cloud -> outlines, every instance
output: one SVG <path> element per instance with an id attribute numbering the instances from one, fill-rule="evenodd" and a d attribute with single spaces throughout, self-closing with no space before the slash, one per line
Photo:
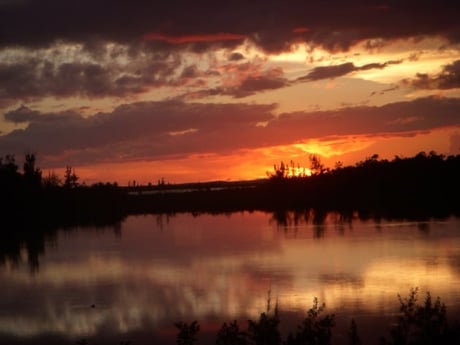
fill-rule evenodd
<path id="1" fill-rule="evenodd" d="M 456 155 L 460 154 L 460 132 L 456 132 L 458 133 L 454 133 L 450 138 L 450 153 Z"/>
<path id="2" fill-rule="evenodd" d="M 354 135 L 391 135 L 396 136 L 446 127 L 460 127 L 459 113 L 460 99 L 428 97 L 406 102 L 393 103 L 379 107 L 364 106 L 343 108 L 338 110 L 284 113 L 278 116 L 274 115 L 276 104 L 239 104 L 187 103 L 179 101 L 141 102 L 122 105 L 111 112 L 94 114 L 89 117 L 84 117 L 75 112 L 51 113 L 38 113 L 24 107 L 19 108 L 8 115 L 11 121 L 29 121 L 28 126 L 0 137 L 0 156 L 10 153 L 20 155 L 31 149 L 50 163 L 53 156 L 65 157 L 68 163 L 74 165 L 135 160 L 148 160 L 172 157 L 185 157 L 192 154 L 209 153 L 223 154 L 242 149 L 256 148 L 280 145 L 289 145 L 303 140 Z"/>
<path id="3" fill-rule="evenodd" d="M 385 93 L 398 90 L 400 88 L 399 85 L 393 85 L 380 91 L 375 91 L 371 92 L 370 96 L 379 95 L 384 95 Z"/>
<path id="4" fill-rule="evenodd" d="M 364 106 L 348 107 L 336 110 L 325 111 L 288 113 L 282 114 L 275 120 L 269 122 L 266 128 L 271 131 L 272 135 L 277 132 L 284 136 L 288 134 L 293 138 L 319 138 L 334 135 L 340 136 L 347 135 L 399 135 L 410 132 L 419 131 L 428 131 L 433 129 L 451 126 L 456 127 L 460 126 L 460 119 L 458 110 L 460 105 L 460 98 L 446 98 L 426 97 L 407 102 L 400 102 L 392 103 L 378 107 Z"/>
<path id="5" fill-rule="evenodd" d="M 19 46 L 32 48 L 44 47 L 59 41 L 85 44 L 95 40 L 135 45 L 147 38 L 155 49 L 171 49 L 186 48 L 199 43 L 209 48 L 217 44 L 233 46 L 246 38 L 265 50 L 273 52 L 289 49 L 292 43 L 304 42 L 333 51 L 347 49 L 359 42 L 372 42 L 426 36 L 441 36 L 453 42 L 460 42 L 460 32 L 457 14 L 457 3 L 453 1 L 434 2 L 430 1 L 392 1 L 382 7 L 357 0 L 348 1 L 308 2 L 297 0 L 288 2 L 255 0 L 250 2 L 239 0 L 223 5 L 209 0 L 191 3 L 183 0 L 172 0 L 159 3 L 146 0 L 130 2 L 119 0 L 111 1 L 109 8 L 104 1 L 82 0 L 77 3 L 54 0 L 33 1 L 32 0 L 1 3 L 0 18 L 2 35 L 0 39 L 0 47 Z"/>
<path id="6" fill-rule="evenodd" d="M 243 80 L 238 89 L 238 93 L 235 94 L 236 97 L 243 97 L 240 95 L 250 95 L 261 91 L 277 89 L 288 86 L 290 84 L 286 78 L 275 76 L 267 75 L 264 76 L 249 77 Z"/>
<path id="7" fill-rule="evenodd" d="M 39 111 L 34 111 L 23 105 L 20 106 L 20 107 L 15 110 L 10 111 L 4 114 L 4 119 L 11 122 L 16 123 L 20 123 L 29 122 L 37 120 L 40 115 Z"/>
<path id="8" fill-rule="evenodd" d="M 243 54 L 239 52 L 234 52 L 229 56 L 228 60 L 231 61 L 236 61 L 243 60 L 245 58 Z"/>
<path id="9" fill-rule="evenodd" d="M 286 78 L 264 75 L 266 76 L 249 76 L 241 81 L 239 85 L 228 87 L 220 87 L 198 90 L 181 96 L 186 99 L 193 99 L 202 98 L 210 96 L 230 96 L 234 98 L 241 98 L 248 97 L 260 92 L 282 88 L 290 85 L 290 82 Z"/>
<path id="10" fill-rule="evenodd" d="M 406 79 L 402 83 L 418 89 L 439 89 L 443 90 L 450 89 L 460 88 L 460 60 L 457 60 L 452 63 L 445 65 L 440 73 L 436 75 L 431 76 L 427 74 L 421 73 L 417 73 L 416 78 L 414 79 Z"/>
<path id="11" fill-rule="evenodd" d="M 193 65 L 185 67 L 181 74 L 181 78 L 195 78 L 199 76 L 199 72 L 197 67 L 196 65 Z"/>
<path id="12" fill-rule="evenodd" d="M 356 66 L 350 62 L 337 65 L 327 66 L 320 66 L 315 68 L 310 72 L 306 75 L 298 78 L 297 81 L 314 81 L 324 79 L 331 79 L 349 74 L 353 72 L 359 71 L 363 71 L 373 69 L 383 69 L 389 65 L 398 64 L 403 62 L 399 60 L 397 61 L 388 61 L 384 63 L 371 63 L 361 66 Z"/>
<path id="13" fill-rule="evenodd" d="M 235 98 L 242 98 L 250 96 L 260 92 L 282 88 L 291 85 L 291 82 L 283 76 L 284 72 L 282 68 L 276 67 L 271 67 L 265 70 L 263 63 L 257 62 L 237 63 L 230 63 L 219 67 L 222 72 L 218 75 L 224 77 L 215 83 L 219 84 L 214 87 L 210 87 L 189 92 L 180 97 L 184 99 L 195 99 L 218 95 L 225 96 L 229 96 Z"/>
<path id="14" fill-rule="evenodd" d="M 309 31 L 310 29 L 306 27 L 297 27 L 293 29 L 292 32 L 295 33 L 305 33 Z"/>
<path id="15" fill-rule="evenodd" d="M 59 155 L 68 152 L 81 152 L 82 158 L 86 163 L 90 161 L 106 161 L 124 159 L 138 159 L 143 156 L 156 157 L 194 152 L 217 151 L 240 145 L 236 138 L 257 127 L 258 122 L 268 121 L 273 116 L 271 112 L 276 105 L 218 104 L 188 104 L 177 101 L 165 101 L 163 102 L 142 102 L 122 105 L 109 113 L 98 113 L 88 117 L 84 117 L 74 112 L 52 113 L 33 113 L 37 116 L 28 117 L 29 123 L 25 129 L 17 129 L 6 135 L 0 137 L 1 156 L 8 153 L 21 154 L 26 150 L 32 149 L 42 155 Z M 20 108 L 8 115 L 10 119 L 17 119 L 13 114 L 33 112 L 29 109 Z M 245 140 L 241 145 L 247 144 Z"/>
<path id="16" fill-rule="evenodd" d="M 333 78 L 345 75 L 350 73 L 356 69 L 353 63 L 349 62 L 343 64 L 331 66 L 322 66 L 314 68 L 313 70 L 306 75 L 298 78 L 299 82 L 304 80 L 309 81 L 313 81 L 323 79 Z"/>
<path id="17" fill-rule="evenodd" d="M 162 41 L 173 44 L 195 43 L 200 42 L 211 42 L 234 41 L 243 41 L 246 37 L 243 35 L 227 33 L 206 34 L 202 35 L 193 35 L 175 36 L 171 36 L 163 34 L 157 33 L 149 33 L 144 35 L 144 39 L 148 41 Z"/>
<path id="18" fill-rule="evenodd" d="M 17 100 L 30 100 L 49 96 L 64 97 L 81 96 L 91 98 L 96 97 L 132 95 L 143 92 L 150 88 L 168 85 L 174 81 L 175 75 L 181 64 L 180 59 L 168 55 L 164 56 L 160 54 L 131 55 L 125 46 L 110 46 L 100 47 L 98 53 L 90 54 L 84 51 L 82 47 L 67 45 L 56 45 L 51 53 L 46 50 L 38 51 L 32 54 L 22 50 L 8 52 L 15 58 L 10 61 L 0 61 L 0 102 L 5 103 Z"/>
<path id="19" fill-rule="evenodd" d="M 190 86 L 191 95 L 228 95 L 241 98 L 261 91 L 275 89 L 290 85 L 282 76 L 240 75 L 239 86 L 207 80 L 203 70 L 191 77 L 192 67 L 184 71 L 191 53 L 205 53 L 199 57 L 208 60 L 198 65 L 204 70 L 216 48 L 228 47 L 228 62 L 241 64 L 247 57 L 240 52 L 242 42 L 247 47 L 256 46 L 266 52 L 275 53 L 292 50 L 293 44 L 306 43 L 309 48 L 321 47 L 330 51 L 345 51 L 357 44 L 366 43 L 371 50 L 394 39 L 421 38 L 425 36 L 440 37 L 454 42 L 460 42 L 460 25 L 456 17 L 456 4 L 445 2 L 441 4 L 422 1 L 413 6 L 405 2 L 392 2 L 386 5 L 372 6 L 357 0 L 347 1 L 332 0 L 327 3 L 295 0 L 288 3 L 280 1 L 233 1 L 224 5 L 208 0 L 192 3 L 188 1 L 174 0 L 153 3 L 147 0 L 130 1 L 113 0 L 109 6 L 102 0 L 82 0 L 77 3 L 55 0 L 2 2 L 0 8 L 0 107 L 46 98 L 79 97 L 95 98 L 136 96 L 155 88 L 185 85 Z M 362 70 L 387 67 L 390 62 L 357 66 L 350 62 L 339 65 L 317 67 L 300 80 L 315 80 L 340 76 Z M 209 90 L 199 91 L 205 85 L 209 85 Z"/>

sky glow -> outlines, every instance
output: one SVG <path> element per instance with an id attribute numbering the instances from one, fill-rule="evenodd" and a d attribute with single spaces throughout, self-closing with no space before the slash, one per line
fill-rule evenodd
<path id="1" fill-rule="evenodd" d="M 114 1 L 110 9 L 101 1 L 80 1 L 78 5 L 52 0 L 43 1 L 0 2 L 1 35 L 0 40 L 0 156 L 14 153 L 19 163 L 26 152 L 35 152 L 41 169 L 62 174 L 66 165 L 71 165 L 85 183 L 115 181 L 123 185 L 133 180 L 143 183 L 154 182 L 161 178 L 173 183 L 194 181 L 247 179 L 265 177 L 275 163 L 292 161 L 307 167 L 309 154 L 318 154 L 331 169 L 338 160 L 347 165 L 377 153 L 380 157 L 411 156 L 423 150 L 447 154 L 460 154 L 460 28 L 456 2 L 392 1 L 364 4 L 359 1 L 332 1 L 327 4 L 298 1 L 289 2 L 235 1 L 223 6 L 206 0 L 198 5 L 179 0 L 155 5 L 148 1 L 128 2 Z"/>

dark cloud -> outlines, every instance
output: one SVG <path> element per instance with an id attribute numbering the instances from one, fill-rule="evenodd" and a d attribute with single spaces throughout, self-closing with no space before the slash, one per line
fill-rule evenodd
<path id="1" fill-rule="evenodd" d="M 181 78 L 194 78 L 199 76 L 199 73 L 197 67 L 194 65 L 184 68 L 181 74 Z"/>
<path id="2" fill-rule="evenodd" d="M 314 68 L 313 70 L 306 75 L 298 78 L 299 81 L 305 80 L 308 81 L 313 81 L 323 79 L 333 78 L 345 75 L 350 73 L 356 69 L 353 63 L 349 62 L 344 64 L 329 66 L 322 66 Z"/>
<path id="3" fill-rule="evenodd" d="M 284 73 L 283 69 L 278 67 L 269 68 L 264 70 L 262 64 L 255 62 L 249 62 L 245 63 L 231 63 L 220 67 L 226 77 L 220 80 L 218 86 L 191 91 L 179 97 L 183 99 L 195 99 L 218 95 L 225 96 L 229 96 L 235 98 L 242 98 L 250 96 L 260 92 L 282 88 L 292 84 L 287 78 L 283 77 Z M 208 71 L 204 74 L 212 76 Z M 226 78 L 231 80 L 226 80 Z"/>
<path id="4" fill-rule="evenodd" d="M 75 161 L 67 162 L 73 164 L 84 164 L 142 159 L 154 159 L 183 156 L 193 153 L 224 153 L 239 149 L 290 144 L 302 140 L 332 136 L 367 135 L 401 135 L 451 126 L 460 128 L 460 99 L 428 97 L 406 102 L 394 103 L 379 107 L 362 106 L 343 108 L 338 110 L 286 113 L 274 116 L 276 105 L 246 104 L 185 103 L 178 101 L 144 102 L 121 105 L 111 113 L 99 113 L 86 118 L 74 112 L 25 115 L 32 111 L 23 107 L 11 113 L 9 118 L 30 122 L 25 129 L 19 129 L 0 137 L 0 155 L 11 153 L 20 155 L 27 150 L 33 150 L 46 160 L 55 155 L 71 154 Z"/>
<path id="5" fill-rule="evenodd" d="M 243 60 L 245 58 L 243 54 L 239 52 L 234 52 L 229 56 L 228 60 L 231 61 L 236 61 Z"/>
<path id="6" fill-rule="evenodd" d="M 349 74 L 353 72 L 374 69 L 383 69 L 389 65 L 401 63 L 403 61 L 390 61 L 383 63 L 372 63 L 361 66 L 355 66 L 352 62 L 344 63 L 339 65 L 325 66 L 320 66 L 315 68 L 310 72 L 306 75 L 298 78 L 297 81 L 314 81 L 324 79 L 331 79 Z"/>
<path id="7" fill-rule="evenodd" d="M 242 81 L 237 91 L 244 95 L 248 95 L 256 93 L 261 91 L 277 89 L 288 86 L 290 84 L 286 78 L 274 76 L 259 76 L 257 77 L 249 77 Z"/>
<path id="8" fill-rule="evenodd" d="M 288 49 L 291 44 L 302 41 L 331 50 L 346 50 L 355 43 L 368 41 L 371 46 L 383 40 L 425 36 L 442 36 L 453 42 L 460 42 L 460 32 L 458 18 L 458 5 L 456 1 L 402 1 L 390 0 L 382 7 L 379 2 L 364 2 L 360 0 L 344 1 L 338 0 L 313 2 L 300 0 L 287 1 L 238 0 L 224 3 L 208 0 L 197 2 L 174 0 L 159 2 L 144 0 L 131 1 L 115 0 L 111 1 L 85 0 L 74 2 L 55 0 L 24 0 L 0 4 L 0 46 L 21 46 L 33 48 L 47 46 L 56 41 L 75 42 L 84 44 L 100 40 L 134 45 L 149 35 L 158 39 L 149 41 L 155 49 L 178 49 L 179 45 L 203 49 L 214 45 L 235 46 L 245 37 L 267 51 L 279 51 Z"/>
<path id="9" fill-rule="evenodd" d="M 15 110 L 10 111 L 4 114 L 4 119 L 11 122 L 16 123 L 20 123 L 33 121 L 38 119 L 38 116 L 41 114 L 37 111 L 34 111 L 27 107 L 23 105 L 21 106 Z"/>
<path id="10" fill-rule="evenodd" d="M 260 75 L 258 76 L 249 76 L 241 80 L 238 85 L 230 86 L 225 87 L 221 86 L 213 88 L 208 88 L 191 92 L 181 96 L 183 99 L 194 99 L 203 98 L 211 96 L 229 96 L 235 98 L 241 98 L 248 97 L 260 92 L 282 88 L 292 84 L 285 78 L 277 76 L 265 75 Z"/>
<path id="11" fill-rule="evenodd" d="M 28 118 L 30 124 L 24 129 L 19 129 L 0 137 L 1 154 L 13 153 L 20 154 L 29 148 L 42 155 L 56 155 L 68 151 L 84 151 L 88 160 L 95 159 L 97 161 L 133 157 L 138 158 L 143 155 L 157 157 L 174 154 L 182 154 L 194 151 L 212 151 L 239 145 L 237 140 L 238 136 L 256 127 L 257 123 L 271 119 L 274 105 L 220 104 L 188 104 L 177 101 L 167 101 L 163 102 L 143 102 L 123 105 L 108 113 L 99 113 L 86 118 L 74 112 L 41 114 Z M 12 113 L 25 112 L 26 109 L 20 109 Z M 229 145 L 228 141 L 232 141 L 234 145 Z M 231 137 L 226 136 L 231 133 Z"/>
<path id="12" fill-rule="evenodd" d="M 349 107 L 336 110 L 312 112 L 308 113 L 302 112 L 281 114 L 276 120 L 269 122 L 267 129 L 272 128 L 273 133 L 289 133 L 292 138 L 319 138 L 334 135 L 377 135 L 386 134 L 400 135 L 404 133 L 416 131 L 428 131 L 432 129 L 450 126 L 460 126 L 460 98 L 443 98 L 429 97 L 417 99 L 409 102 L 400 102 L 392 103 L 379 107 L 363 106 Z"/>
<path id="13" fill-rule="evenodd" d="M 17 61 L 0 63 L 0 101 L 5 103 L 9 100 L 13 101 L 17 99 L 27 100 L 49 96 L 60 97 L 81 96 L 86 97 L 123 96 L 142 92 L 151 87 L 157 87 L 170 83 L 176 70 L 180 64 L 180 60 L 166 56 L 148 55 L 142 60 L 134 60 L 123 64 L 112 61 L 88 62 L 76 57 L 69 62 L 65 61 L 65 52 L 59 53 L 54 54 L 55 61 L 45 55 L 41 60 L 35 57 L 21 57 Z"/>
<path id="14" fill-rule="evenodd" d="M 374 49 L 392 39 L 419 38 L 428 35 L 447 38 L 453 42 L 460 42 L 460 25 L 457 19 L 457 4 L 453 1 L 436 2 L 426 1 L 389 1 L 385 5 L 357 0 L 347 1 L 310 2 L 301 0 L 285 1 L 238 0 L 226 3 L 204 0 L 197 3 L 177 0 L 154 2 L 147 0 L 125 1 L 82 0 L 77 3 L 57 0 L 24 0 L 0 2 L 0 106 L 4 107 L 19 102 L 23 103 L 46 97 L 83 97 L 132 96 L 160 86 L 179 86 L 185 83 L 189 86 L 202 87 L 207 83 L 203 79 L 195 81 L 193 85 L 191 79 L 206 76 L 195 67 L 184 67 L 185 62 L 179 56 L 178 52 L 202 52 L 219 47 L 229 48 L 228 61 L 236 63 L 246 58 L 242 53 L 234 50 L 244 41 L 251 42 L 267 52 L 289 51 L 294 43 L 305 42 L 311 47 L 320 46 L 332 51 L 346 50 L 355 44 L 366 42 L 369 49 Z M 265 90 L 274 89 L 289 85 L 281 75 L 277 77 L 253 74 L 241 79 L 239 87 L 210 83 L 212 90 L 196 91 L 194 95 L 219 94 L 243 97 Z M 340 65 L 317 67 L 301 80 L 315 80 L 340 76 L 360 70 L 385 67 L 392 62 L 356 66 L 350 62 Z M 419 75 L 419 85 L 428 83 L 429 76 Z M 447 84 L 439 82 L 442 88 L 447 88 Z"/>
<path id="15" fill-rule="evenodd" d="M 400 88 L 399 85 L 393 85 L 389 87 L 379 91 L 374 91 L 369 95 L 371 96 L 378 95 L 382 95 L 388 92 L 395 91 L 399 89 Z"/>
<path id="16" fill-rule="evenodd" d="M 419 89 L 449 89 L 460 88 L 460 60 L 457 60 L 452 63 L 444 66 L 442 70 L 439 74 L 431 76 L 427 74 L 419 73 L 417 74 L 415 79 L 407 79 L 403 81 L 403 83 L 412 87 Z"/>
<path id="17" fill-rule="evenodd" d="M 193 43 L 210 42 L 215 42 L 236 41 L 240 43 L 245 39 L 245 36 L 236 34 L 226 33 L 209 34 L 199 35 L 191 35 L 171 36 L 155 33 L 150 33 L 143 36 L 146 41 L 159 41 L 177 45 Z"/>

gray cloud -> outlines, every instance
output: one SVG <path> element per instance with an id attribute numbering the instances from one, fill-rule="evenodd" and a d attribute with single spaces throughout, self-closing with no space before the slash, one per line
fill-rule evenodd
<path id="1" fill-rule="evenodd" d="M 183 70 L 181 74 L 181 78 L 194 78 L 199 76 L 199 73 L 197 67 L 194 65 L 190 66 L 188 66 Z"/>
<path id="2" fill-rule="evenodd" d="M 92 55 L 93 61 L 82 61 L 76 56 L 72 57 L 71 61 L 60 61 L 65 59 L 65 52 L 55 53 L 54 62 L 50 56 L 32 57 L 20 57 L 16 62 L 0 62 L 0 101 L 7 102 L 19 99 L 28 100 L 50 96 L 59 97 L 81 96 L 91 98 L 96 97 L 129 95 L 142 92 L 151 87 L 157 87 L 170 83 L 176 70 L 180 64 L 179 59 L 150 55 L 151 60 L 143 61 L 136 59 L 124 64 L 111 61 L 97 61 L 96 57 Z"/>
<path id="3" fill-rule="evenodd" d="M 236 61 L 243 60 L 245 58 L 244 55 L 239 52 L 234 52 L 229 56 L 228 60 L 231 61 Z"/>
<path id="4" fill-rule="evenodd" d="M 460 42 L 460 32 L 458 20 L 458 4 L 454 1 L 387 1 L 385 6 L 373 2 L 332 0 L 327 2 L 306 2 L 302 0 L 285 1 L 249 1 L 237 0 L 224 5 L 214 1 L 206 0 L 196 3 L 180 0 L 153 2 L 146 0 L 131 1 L 113 0 L 108 7 L 106 1 L 82 0 L 77 3 L 54 0 L 25 0 L 0 4 L 0 29 L 2 33 L 0 46 L 21 46 L 33 48 L 43 47 L 57 41 L 84 43 L 89 49 L 93 48 L 92 42 L 99 40 L 135 45 L 148 33 L 154 33 L 158 39 L 150 42 L 153 49 L 176 49 L 184 47 L 201 50 L 218 45 L 232 47 L 242 41 L 229 39 L 230 35 L 246 37 L 267 51 L 287 50 L 292 43 L 305 42 L 332 50 L 346 50 L 355 43 L 368 41 L 371 47 L 374 43 L 392 39 L 426 36 L 442 36 L 453 42 Z M 221 40 L 208 38 L 220 33 Z"/>
<path id="5" fill-rule="evenodd" d="M 431 76 L 427 74 L 422 73 L 418 73 L 415 79 L 407 79 L 403 81 L 403 83 L 412 87 L 419 89 L 449 89 L 460 88 L 460 60 L 457 60 L 452 63 L 444 66 L 442 70 L 439 74 Z"/>
<path id="6" fill-rule="evenodd" d="M 178 52 L 207 52 L 219 47 L 232 48 L 228 60 L 235 63 L 246 58 L 242 53 L 234 50 L 246 40 L 269 53 L 289 50 L 293 44 L 304 42 L 313 47 L 320 46 L 330 51 L 347 50 L 355 44 L 367 42 L 370 50 L 391 40 L 427 36 L 443 37 L 453 43 L 460 43 L 460 25 L 456 15 L 458 5 L 453 1 L 434 2 L 418 1 L 415 5 L 410 1 L 390 1 L 384 6 L 354 0 L 350 1 L 309 2 L 294 0 L 287 3 L 283 1 L 233 1 L 225 5 L 208 0 L 192 3 L 182 0 L 173 0 L 164 2 L 112 0 L 109 5 L 101 0 L 82 0 L 77 3 L 54 0 L 23 0 L 0 2 L 0 106 L 4 107 L 18 102 L 24 103 L 46 97 L 84 97 L 129 96 L 141 93 L 153 88 L 168 85 L 177 86 L 203 76 L 203 72 L 191 66 L 183 69 L 184 62 L 178 56 Z M 240 87 L 211 84 L 212 89 L 195 92 L 194 96 L 207 95 L 228 95 L 241 98 L 261 91 L 280 88 L 290 84 L 281 77 L 251 75 L 241 82 Z M 356 66 L 351 63 L 316 68 L 300 80 L 315 80 L 341 76 L 360 70 L 386 67 L 389 63 Z M 418 87 L 432 88 L 435 82 L 441 88 L 447 88 L 455 82 L 443 75 L 436 82 L 430 76 L 420 75 L 413 83 Z M 198 79 L 193 86 L 203 86 L 207 82 Z M 445 72 L 452 77 L 454 72 Z"/>
<path id="7" fill-rule="evenodd" d="M 350 73 L 356 69 L 353 63 L 349 62 L 343 64 L 331 66 L 322 66 L 314 68 L 313 70 L 306 75 L 298 78 L 299 81 L 305 80 L 308 81 L 313 81 L 323 79 L 333 78 L 345 75 Z"/>
<path id="8" fill-rule="evenodd" d="M 364 106 L 343 108 L 338 110 L 286 113 L 274 116 L 275 104 L 230 104 L 184 103 L 179 101 L 143 102 L 122 105 L 109 113 L 99 113 L 86 118 L 74 112 L 39 114 L 23 107 L 11 112 L 8 117 L 13 121 L 29 121 L 28 126 L 0 137 L 0 156 L 9 153 L 20 155 L 26 150 L 32 150 L 50 161 L 52 156 L 72 152 L 68 159 L 75 159 L 69 164 L 84 164 L 144 159 L 154 159 L 183 156 L 195 153 L 224 153 L 240 149 L 289 144 L 301 140 L 331 136 L 364 135 L 401 135 L 451 126 L 460 127 L 460 99 L 429 97 L 377 107 Z"/>
<path id="9" fill-rule="evenodd" d="M 40 115 L 39 111 L 34 111 L 23 105 L 21 106 L 15 110 L 10 111 L 4 114 L 4 119 L 11 122 L 16 123 L 29 122 L 37 120 Z"/>
<path id="10" fill-rule="evenodd" d="M 349 74 L 353 72 L 374 69 L 383 69 L 389 65 L 398 64 L 403 61 L 388 61 L 384 63 L 372 63 L 361 66 L 355 66 L 352 62 L 344 63 L 339 65 L 325 66 L 320 66 L 315 68 L 310 72 L 306 75 L 298 78 L 297 81 L 314 81 L 324 79 L 330 79 L 342 76 Z"/>
<path id="11" fill-rule="evenodd" d="M 259 76 L 257 77 L 248 77 L 247 79 L 243 80 L 239 88 L 239 91 L 245 93 L 249 93 L 251 94 L 259 91 L 276 89 L 284 87 L 290 84 L 289 83 L 286 78 L 279 77 L 273 76 L 275 77 L 269 76 Z"/>
<path id="12" fill-rule="evenodd" d="M 197 91 L 185 97 L 194 97 L 199 98 L 209 96 L 223 95 L 235 98 L 242 98 L 250 96 L 260 92 L 282 88 L 290 85 L 290 82 L 286 78 L 264 75 L 266 76 L 250 76 L 242 80 L 240 84 L 232 87 L 220 87 Z"/>
<path id="13" fill-rule="evenodd" d="M 225 71 L 225 75 L 231 75 L 233 80 L 231 85 L 222 85 L 193 91 L 180 96 L 183 99 L 195 99 L 218 95 L 225 96 L 229 96 L 235 98 L 242 98 L 250 96 L 260 92 L 282 88 L 291 85 L 291 83 L 288 79 L 283 77 L 284 71 L 280 68 L 272 68 L 265 70 L 261 70 L 261 64 L 247 62 L 243 64 L 229 64 L 222 67 Z"/>
<path id="14" fill-rule="evenodd" d="M 122 105 L 109 113 L 99 113 L 87 118 L 72 112 L 41 114 L 33 113 L 37 116 L 27 118 L 30 124 L 24 129 L 18 129 L 0 138 L 1 155 L 12 153 L 21 155 L 24 150 L 32 149 L 42 155 L 54 155 L 69 151 L 83 150 L 87 153 L 86 159 L 106 160 L 123 158 L 138 158 L 143 155 L 148 155 L 153 158 L 168 155 L 189 153 L 195 150 L 199 152 L 216 151 L 246 143 L 237 141 L 238 134 L 243 134 L 255 128 L 258 123 L 272 119 L 273 105 L 222 104 L 188 104 L 177 101 L 166 101 L 164 102 L 142 102 Z M 19 108 L 7 117 L 15 120 L 20 112 L 33 112 L 29 109 Z M 190 134 L 181 134 L 191 130 Z"/>
<path id="15" fill-rule="evenodd" d="M 267 129 L 272 129 L 272 133 L 288 133 L 294 138 L 319 138 L 334 135 L 376 135 L 387 134 L 400 135 L 408 132 L 419 131 L 428 131 L 432 129 L 450 126 L 460 127 L 460 98 L 446 98 L 426 97 L 407 102 L 400 102 L 392 103 L 379 107 L 364 106 L 348 107 L 336 110 L 311 112 L 307 113 L 301 112 L 281 114 L 277 119 L 269 122 Z"/>
<path id="16" fill-rule="evenodd" d="M 370 96 L 380 95 L 384 95 L 385 93 L 398 90 L 400 88 L 399 85 L 393 85 L 389 87 L 379 91 L 375 91 L 371 92 Z"/>

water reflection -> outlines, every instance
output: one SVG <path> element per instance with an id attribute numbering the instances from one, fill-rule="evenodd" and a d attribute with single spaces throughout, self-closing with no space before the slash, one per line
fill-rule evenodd
<path id="1" fill-rule="evenodd" d="M 298 212 L 270 214 L 245 212 L 231 215 L 209 215 L 143 216 L 129 217 L 117 227 L 118 231 L 90 229 L 56 232 L 52 242 L 45 242 L 44 254 L 40 258 L 40 270 L 31 275 L 27 262 L 27 251 L 22 251 L 17 260 L 7 259 L 0 269 L 0 282 L 3 293 L 0 297 L 0 335 L 34 338 L 47 333 L 61 335 L 73 340 L 109 333 L 115 336 L 138 331 L 160 334 L 168 330 L 174 321 L 198 319 L 217 322 L 238 319 L 255 318 L 265 307 L 267 290 L 271 289 L 283 311 L 306 311 L 315 295 L 339 315 L 391 315 L 397 310 L 396 295 L 416 286 L 440 296 L 454 315 L 460 308 L 460 222 L 453 218 L 441 221 L 410 222 L 406 221 L 363 221 L 353 214 L 346 216 L 333 213 L 314 214 L 310 212 Z"/>

